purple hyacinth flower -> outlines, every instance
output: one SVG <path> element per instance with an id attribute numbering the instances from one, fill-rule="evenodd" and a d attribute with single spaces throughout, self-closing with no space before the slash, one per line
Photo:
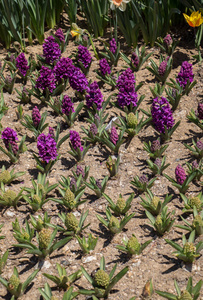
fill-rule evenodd
<path id="1" fill-rule="evenodd" d="M 52 63 L 60 58 L 61 54 L 61 52 L 59 44 L 55 42 L 55 40 L 53 36 L 49 36 L 45 41 L 43 45 L 43 54 L 45 58 L 47 64 L 48 62 L 48 64 Z"/>
<path id="2" fill-rule="evenodd" d="M 57 37 L 60 41 L 61 42 L 65 42 L 65 40 L 63 32 L 61 28 L 57 29 L 54 35 L 56 36 L 54 37 Z"/>
<path id="3" fill-rule="evenodd" d="M 159 75 L 163 77 L 166 71 L 168 61 L 169 57 L 167 57 L 165 61 L 164 59 L 163 63 L 162 61 L 158 69 L 158 71 Z"/>
<path id="4" fill-rule="evenodd" d="M 139 180 L 142 184 L 147 183 L 148 183 L 148 177 L 144 174 L 140 176 L 139 179 Z"/>
<path id="5" fill-rule="evenodd" d="M 101 191 L 102 187 L 101 182 L 98 178 L 96 181 L 97 188 L 98 187 Z"/>
<path id="6" fill-rule="evenodd" d="M 116 41 L 114 37 L 113 39 L 109 41 L 109 49 L 114 55 L 117 49 Z"/>
<path id="7" fill-rule="evenodd" d="M 180 84 L 181 88 L 182 86 L 184 89 L 187 84 L 188 80 L 189 80 L 190 83 L 193 82 L 194 75 L 192 69 L 192 64 L 191 64 L 186 61 L 184 61 L 181 66 L 181 69 L 176 79 L 176 82 Z"/>
<path id="8" fill-rule="evenodd" d="M 137 52 L 133 52 L 131 57 L 131 61 L 135 68 L 137 68 L 139 64 L 139 58 L 137 54 L 135 53 Z"/>
<path id="9" fill-rule="evenodd" d="M 197 115 L 200 120 L 203 120 L 203 103 L 198 103 L 197 111 Z"/>
<path id="10" fill-rule="evenodd" d="M 88 84 L 88 82 L 86 76 L 82 73 L 80 69 L 76 67 L 72 67 L 71 70 L 69 77 L 69 83 L 72 88 L 77 91 L 83 93 L 84 91 L 89 89 Z"/>
<path id="11" fill-rule="evenodd" d="M 76 175 L 79 176 L 81 173 L 82 175 L 83 180 L 85 177 L 85 172 L 83 168 L 81 167 L 83 166 L 77 165 L 76 171 Z"/>
<path id="12" fill-rule="evenodd" d="M 112 142 L 115 146 L 119 138 L 118 135 L 117 131 L 115 127 L 112 127 L 111 129 L 110 136 L 109 137 L 111 142 Z"/>
<path id="13" fill-rule="evenodd" d="M 63 79 L 65 79 L 65 80 L 70 77 L 71 77 L 72 73 L 72 70 L 74 67 L 73 63 L 71 59 L 67 57 L 68 58 L 61 57 L 63 58 L 59 59 L 54 67 L 53 71 L 55 75 L 57 82 L 59 82 Z"/>
<path id="14" fill-rule="evenodd" d="M 93 106 L 93 104 L 95 104 L 97 108 L 97 110 L 100 110 L 102 107 L 102 102 L 104 101 L 103 96 L 100 90 L 97 82 L 95 80 L 94 82 L 90 84 L 89 90 L 85 97 L 86 97 L 86 104 L 88 108 L 89 108 Z"/>
<path id="15" fill-rule="evenodd" d="M 66 95 L 64 95 L 64 97 L 62 101 L 62 107 L 61 105 L 62 110 L 62 113 L 66 115 L 67 116 L 69 116 L 69 113 L 75 112 L 73 103 L 71 99 L 72 98 L 70 98 Z"/>
<path id="16" fill-rule="evenodd" d="M 111 74 L 111 69 L 106 59 L 107 58 L 102 58 L 104 59 L 101 59 L 99 63 L 100 71 L 101 75 L 104 76 L 110 74 Z"/>
<path id="17" fill-rule="evenodd" d="M 116 85 L 120 92 L 125 92 L 123 91 L 130 92 L 134 92 L 135 86 L 135 77 L 133 71 L 129 68 L 127 69 L 121 73 L 120 77 L 119 75 L 117 82 L 117 85 Z"/>
<path id="18" fill-rule="evenodd" d="M 97 135 L 98 131 L 98 129 L 96 125 L 94 124 L 96 123 L 92 123 L 90 127 L 90 130 L 89 130 L 92 134 L 93 136 Z"/>
<path id="19" fill-rule="evenodd" d="M 151 152 L 153 153 L 160 149 L 160 141 L 158 140 L 154 140 L 151 144 Z"/>
<path id="20" fill-rule="evenodd" d="M 187 177 L 185 171 L 183 167 L 179 164 L 176 168 L 175 171 L 175 175 L 177 183 L 181 185 L 183 184 Z"/>
<path id="21" fill-rule="evenodd" d="M 73 177 L 72 176 L 70 183 L 70 190 L 73 191 L 73 188 L 77 189 L 77 183 L 75 178 Z"/>
<path id="22" fill-rule="evenodd" d="M 51 94 L 56 87 L 55 82 L 56 81 L 55 76 L 51 69 L 47 67 L 43 66 L 42 66 L 40 71 L 40 75 L 36 81 L 36 85 L 35 87 L 43 90 L 44 91 L 47 87 L 48 89 Z"/>
<path id="23" fill-rule="evenodd" d="M 192 163 L 192 168 L 194 169 L 198 169 L 199 168 L 199 164 L 198 164 L 197 160 L 194 160 Z"/>
<path id="24" fill-rule="evenodd" d="M 15 154 L 16 154 L 18 150 L 18 146 L 16 142 L 17 140 L 18 142 L 18 139 L 16 131 L 12 129 L 9 127 L 8 127 L 4 129 L 2 133 L 1 139 L 3 139 L 4 144 L 8 151 L 9 149 L 9 143 L 11 146 L 12 150 L 15 156 Z"/>
<path id="25" fill-rule="evenodd" d="M 79 147 L 80 151 L 83 151 L 83 148 L 81 144 L 81 139 L 79 133 L 75 131 L 70 131 L 70 138 L 71 144 L 74 150 L 77 150 Z"/>
<path id="26" fill-rule="evenodd" d="M 90 65 L 92 61 L 92 58 L 90 53 L 87 48 L 87 47 L 80 45 L 78 47 L 77 58 L 79 62 L 81 62 L 84 67 L 84 68 L 88 68 Z"/>
<path id="27" fill-rule="evenodd" d="M 199 150 L 203 150 L 203 143 L 200 139 L 196 144 L 196 145 Z"/>
<path id="28" fill-rule="evenodd" d="M 55 139 L 55 135 L 54 130 L 52 127 L 49 127 L 49 133 L 53 139 Z"/>
<path id="29" fill-rule="evenodd" d="M 167 47 L 169 47 L 173 42 L 173 40 L 170 34 L 167 34 L 164 38 L 163 40 Z"/>
<path id="30" fill-rule="evenodd" d="M 117 100 L 118 98 L 118 105 L 122 108 L 124 108 L 126 106 L 130 106 L 131 103 L 133 107 L 136 107 L 137 106 L 138 96 L 136 92 L 135 91 L 133 92 L 129 92 L 129 93 L 125 91 L 123 92 L 119 92 L 118 95 Z"/>
<path id="31" fill-rule="evenodd" d="M 37 106 L 35 106 L 32 111 L 32 120 L 35 128 L 37 128 L 39 125 L 41 118 L 40 112 Z"/>
<path id="32" fill-rule="evenodd" d="M 58 156 L 57 151 L 57 145 L 55 141 L 49 133 L 47 136 L 43 133 L 41 134 L 40 134 L 37 140 L 37 147 L 39 151 L 39 155 L 43 162 L 49 163 L 50 160 L 54 161 L 57 157 Z"/>
<path id="33" fill-rule="evenodd" d="M 164 125 L 168 129 L 172 128 L 175 122 L 173 118 L 173 114 L 171 109 L 169 103 L 166 98 L 162 97 L 159 100 L 158 96 L 157 98 L 153 99 L 152 109 L 151 110 L 152 120 L 156 130 L 160 132 L 161 133 L 165 133 L 165 130 Z"/>
<path id="34" fill-rule="evenodd" d="M 20 53 L 16 59 L 16 66 L 21 74 L 25 77 L 29 68 L 27 59 L 25 57 L 24 53 L 21 53 L 21 55 Z"/>
<path id="35" fill-rule="evenodd" d="M 160 158 L 156 158 L 154 162 L 154 164 L 158 166 L 158 168 L 161 168 L 162 160 Z"/>

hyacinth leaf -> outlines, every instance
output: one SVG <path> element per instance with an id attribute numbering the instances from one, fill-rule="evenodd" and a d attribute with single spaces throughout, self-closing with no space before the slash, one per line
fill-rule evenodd
<path id="1" fill-rule="evenodd" d="M 105 272 L 105 259 L 103 255 L 100 261 L 100 270 L 104 270 Z"/>
<path id="2" fill-rule="evenodd" d="M 22 285 L 22 291 L 24 292 L 25 291 L 27 287 L 32 281 L 36 276 L 39 271 L 39 269 L 38 269 L 34 271 L 26 280 Z"/>
<path id="3" fill-rule="evenodd" d="M 86 279 L 88 280 L 91 285 L 93 285 L 94 280 L 92 278 L 86 271 L 83 266 L 81 266 L 81 270 Z"/>
<path id="4" fill-rule="evenodd" d="M 2 258 L 0 255 L 0 263 L 1 261 L 0 270 L 0 275 L 2 272 L 4 267 L 5 267 L 9 253 L 8 249 L 3 255 Z"/>
<path id="5" fill-rule="evenodd" d="M 120 271 L 117 275 L 112 278 L 108 286 L 107 287 L 105 294 L 106 294 L 107 296 L 110 291 L 119 280 L 128 272 L 129 268 L 130 267 L 126 267 Z"/>
<path id="6" fill-rule="evenodd" d="M 110 281 L 113 277 L 117 267 L 117 263 L 116 263 L 110 272 L 109 275 Z"/>
<path id="7" fill-rule="evenodd" d="M 105 219 L 98 215 L 96 215 L 97 219 L 102 223 L 108 228 L 108 223 Z"/>
<path id="8" fill-rule="evenodd" d="M 177 296 L 174 295 L 170 293 L 166 292 L 164 292 L 156 290 L 155 292 L 159 295 L 167 299 L 172 300 L 177 300 Z"/>

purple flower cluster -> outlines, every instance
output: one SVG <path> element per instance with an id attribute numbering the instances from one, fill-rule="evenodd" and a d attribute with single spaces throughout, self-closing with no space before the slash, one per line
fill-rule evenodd
<path id="1" fill-rule="evenodd" d="M 62 101 L 62 107 L 61 105 L 62 111 L 62 113 L 68 116 L 69 116 L 69 113 L 75 112 L 73 102 L 72 104 L 71 98 L 70 98 L 66 95 L 64 95 L 64 97 Z"/>
<path id="2" fill-rule="evenodd" d="M 79 176 L 81 173 L 82 175 L 83 180 L 85 177 L 85 173 L 83 168 L 81 167 L 83 166 L 77 165 L 76 171 L 76 175 Z"/>
<path id="3" fill-rule="evenodd" d="M 154 140 L 151 144 L 151 152 L 153 153 L 160 149 L 160 142 L 157 138 L 157 140 Z"/>
<path id="4" fill-rule="evenodd" d="M 54 61 L 59 59 L 61 55 L 61 52 L 59 44 L 55 42 L 55 40 L 53 36 L 49 36 L 45 41 L 43 45 L 43 54 L 46 60 L 46 64 L 47 63 L 49 64 L 54 62 Z"/>
<path id="5" fill-rule="evenodd" d="M 162 160 L 160 158 L 156 158 L 154 162 L 154 164 L 158 166 L 158 168 L 161 168 Z"/>
<path id="6" fill-rule="evenodd" d="M 79 45 L 78 47 L 77 58 L 79 62 L 81 62 L 85 69 L 86 67 L 86 69 L 90 66 L 92 59 L 91 55 L 87 48 L 85 46 Z"/>
<path id="7" fill-rule="evenodd" d="M 40 75 L 36 81 L 36 88 L 40 88 L 44 91 L 47 87 L 48 89 L 51 94 L 56 87 L 55 82 L 56 81 L 55 76 L 53 72 L 50 68 L 43 66 L 42 66 L 40 71 Z"/>
<path id="8" fill-rule="evenodd" d="M 163 77 L 166 71 L 168 61 L 169 57 L 169 56 L 166 58 L 167 59 L 162 62 L 161 63 L 158 69 L 158 71 L 159 75 Z"/>
<path id="9" fill-rule="evenodd" d="M 100 60 L 99 64 L 100 68 L 100 72 L 102 76 L 104 76 L 111 73 L 111 69 L 106 59 L 107 58 L 104 58 Z"/>
<path id="10" fill-rule="evenodd" d="M 192 64 L 191 64 L 186 61 L 184 61 L 181 66 L 181 69 L 176 79 L 176 83 L 177 82 L 179 83 L 181 87 L 185 88 L 185 86 L 187 85 L 188 79 L 190 83 L 193 82 L 194 75 L 192 69 Z"/>
<path id="11" fill-rule="evenodd" d="M 148 183 L 148 177 L 144 174 L 140 176 L 139 179 L 139 180 L 142 184 L 147 183 Z"/>
<path id="12" fill-rule="evenodd" d="M 37 128 L 39 125 L 41 118 L 40 112 L 37 106 L 35 106 L 32 111 L 32 120 L 35 128 Z"/>
<path id="13" fill-rule="evenodd" d="M 116 41 L 114 37 L 110 42 L 109 40 L 109 49 L 114 55 L 117 49 Z"/>
<path id="14" fill-rule="evenodd" d="M 49 127 L 49 133 L 53 139 L 55 139 L 55 135 L 54 130 L 52 127 Z"/>
<path id="15" fill-rule="evenodd" d="M 177 183 L 181 185 L 183 184 L 187 177 L 184 169 L 179 163 L 175 170 L 175 175 Z"/>
<path id="16" fill-rule="evenodd" d="M 63 79 L 66 79 L 70 77 L 72 73 L 73 63 L 71 59 L 70 58 L 66 58 L 62 57 L 63 58 L 59 59 L 54 67 L 53 71 L 55 75 L 56 80 L 59 82 Z"/>
<path id="17" fill-rule="evenodd" d="M 102 187 L 101 182 L 98 178 L 96 181 L 97 188 L 98 187 L 101 191 Z"/>
<path id="18" fill-rule="evenodd" d="M 167 34 L 164 38 L 163 40 L 167 47 L 169 47 L 173 42 L 173 40 L 170 34 Z"/>
<path id="19" fill-rule="evenodd" d="M 41 158 L 43 162 L 49 163 L 50 160 L 52 160 L 54 161 L 57 157 L 58 156 L 57 151 L 57 145 L 53 137 L 49 134 L 47 136 L 43 133 L 41 134 L 40 134 L 37 140 L 37 147 L 39 151 L 39 155 Z"/>
<path id="20" fill-rule="evenodd" d="M 196 144 L 196 145 L 199 150 L 203 150 L 203 143 L 200 139 Z"/>
<path id="21" fill-rule="evenodd" d="M 123 106 L 129 106 L 132 102 L 133 107 L 137 106 L 138 97 L 136 92 L 135 91 L 135 77 L 131 69 L 129 68 L 123 72 L 122 73 L 119 77 L 117 83 L 117 88 L 119 89 L 118 98 L 118 103 L 121 108 L 125 107 Z"/>
<path id="22" fill-rule="evenodd" d="M 158 96 L 157 98 L 153 99 L 153 102 L 151 110 L 152 118 L 153 124 L 154 122 L 155 129 L 161 133 L 165 133 L 165 130 L 164 125 L 168 129 L 172 128 L 175 122 L 173 118 L 173 114 L 171 109 L 169 103 L 166 98 L 162 97 L 159 100 Z"/>
<path id="23" fill-rule="evenodd" d="M 96 125 L 94 124 L 96 123 L 92 123 L 90 127 L 90 130 L 89 130 L 92 134 L 94 136 L 98 133 L 98 129 Z"/>
<path id="24" fill-rule="evenodd" d="M 98 111 L 99 110 L 102 108 L 102 102 L 104 101 L 103 96 L 100 90 L 97 82 L 95 80 L 92 84 L 91 82 L 89 89 L 88 94 L 86 94 L 86 104 L 88 108 L 92 107 L 94 103 L 96 106 Z"/>
<path id="25" fill-rule="evenodd" d="M 27 73 L 27 71 L 29 68 L 27 59 L 25 57 L 24 53 L 21 53 L 21 55 L 20 53 L 16 59 L 16 66 L 21 74 L 25 77 Z"/>
<path id="26" fill-rule="evenodd" d="M 15 154 L 16 154 L 18 150 L 18 146 L 16 142 L 17 140 L 18 142 L 17 132 L 16 134 L 15 130 L 12 129 L 8 127 L 4 129 L 2 133 L 1 139 L 3 139 L 4 144 L 8 151 L 9 149 L 9 143 L 11 146 L 12 150 L 15 156 Z"/>
<path id="27" fill-rule="evenodd" d="M 198 103 L 197 112 L 198 118 L 201 120 L 203 120 L 203 103 Z"/>
<path id="28" fill-rule="evenodd" d="M 61 42 L 65 42 L 65 40 L 63 32 L 61 28 L 57 29 L 54 35 L 56 36 L 54 37 L 57 37 L 60 41 Z"/>
<path id="29" fill-rule="evenodd" d="M 79 133 L 75 131 L 70 131 L 70 138 L 71 144 L 74 150 L 77 150 L 79 147 L 80 151 L 83 151 L 83 147 L 81 145 L 81 139 Z"/>
<path id="30" fill-rule="evenodd" d="M 84 91 L 89 89 L 88 85 L 88 81 L 86 77 L 82 71 L 78 68 L 73 66 L 71 69 L 71 71 L 69 77 L 69 83 L 72 88 L 77 91 L 83 93 Z"/>
<path id="31" fill-rule="evenodd" d="M 112 142 L 115 146 L 117 142 L 119 137 L 118 138 L 118 134 L 117 131 L 115 127 L 112 127 L 111 129 L 110 136 L 111 137 L 109 137 L 111 142 Z"/>
<path id="32" fill-rule="evenodd" d="M 137 54 L 135 53 L 137 52 L 133 52 L 131 57 L 131 61 L 135 68 L 137 68 L 139 64 L 139 58 Z"/>

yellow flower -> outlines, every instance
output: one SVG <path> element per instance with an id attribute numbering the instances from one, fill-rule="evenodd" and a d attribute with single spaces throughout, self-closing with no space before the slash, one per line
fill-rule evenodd
<path id="1" fill-rule="evenodd" d="M 78 26 L 76 23 L 72 23 L 72 29 L 70 33 L 71 33 L 72 37 L 76 37 L 76 39 L 74 40 L 79 41 L 81 37 L 81 34 L 82 36 L 84 30 L 78 27 Z"/>
<path id="2" fill-rule="evenodd" d="M 132 0 L 109 0 L 110 2 L 110 7 L 113 11 L 115 8 L 119 8 L 119 10 L 124 11 L 126 10 L 126 4 L 130 2 Z"/>
<path id="3" fill-rule="evenodd" d="M 198 12 L 193 11 L 195 12 L 191 12 L 193 13 L 189 16 L 183 13 L 184 17 L 188 24 L 192 27 L 196 27 L 200 26 L 203 22 L 203 17 L 201 16 L 201 12 L 197 11 Z"/>

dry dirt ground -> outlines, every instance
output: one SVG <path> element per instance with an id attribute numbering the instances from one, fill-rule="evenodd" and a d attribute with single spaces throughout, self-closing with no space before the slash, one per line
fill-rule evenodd
<path id="1" fill-rule="evenodd" d="M 157 236 L 150 224 L 140 203 L 140 196 L 130 183 L 136 175 L 140 176 L 143 173 L 150 175 L 151 173 L 146 162 L 148 155 L 143 149 L 143 141 L 152 141 L 158 136 L 151 126 L 141 131 L 133 140 L 127 148 L 124 143 L 120 150 L 121 160 L 118 177 L 109 180 L 105 191 L 107 195 L 116 201 L 120 193 L 126 198 L 135 190 L 135 194 L 130 211 L 136 213 L 122 232 L 111 239 L 108 230 L 96 219 L 96 214 L 103 215 L 108 204 L 104 196 L 97 200 L 92 191 L 87 188 L 82 198 L 87 200 L 86 204 L 79 206 L 75 213 L 79 217 L 83 211 L 90 210 L 86 221 L 92 223 L 85 231 L 85 236 L 90 233 L 99 238 L 96 248 L 92 253 L 86 256 L 82 255 L 78 242 L 74 239 L 46 259 L 33 283 L 21 299 L 40 299 L 39 287 L 43 288 L 46 281 L 54 288 L 53 283 L 44 277 L 42 273 L 57 274 L 56 263 L 63 265 L 69 274 L 84 266 L 89 273 L 98 268 L 101 257 L 105 257 L 108 272 L 117 263 L 117 272 L 126 266 L 130 267 L 129 271 L 115 287 L 113 293 L 109 294 L 109 299 L 129 299 L 134 296 L 139 300 L 145 283 L 152 278 L 155 289 L 175 293 L 174 279 L 176 279 L 181 289 L 185 289 L 189 277 L 192 276 L 195 285 L 203 276 L 203 255 L 194 262 L 193 266 L 186 266 L 179 260 L 172 255 L 174 249 L 165 242 L 164 238 L 171 239 L 181 244 L 182 234 L 187 232 L 174 227 L 162 237 Z M 193 64 L 194 78 L 198 82 L 189 95 L 182 98 L 179 106 L 174 115 L 176 121 L 181 120 L 180 125 L 173 135 L 166 152 L 166 162 L 171 164 L 164 172 L 173 178 L 175 167 L 181 163 L 186 168 L 185 162 L 192 162 L 194 158 L 184 146 L 184 142 L 189 144 L 202 137 L 202 131 L 198 127 L 188 122 L 186 116 L 192 108 L 196 110 L 198 102 L 202 100 L 202 85 L 203 79 L 202 64 L 195 63 L 192 55 L 196 54 L 193 45 L 187 48 L 187 43 L 181 42 L 177 48 L 174 55 L 173 69 L 168 78 L 173 78 L 178 74 L 182 62 L 186 60 Z M 8 279 L 12 274 L 14 265 L 18 268 L 22 282 L 38 267 L 38 261 L 24 251 L 18 252 L 11 246 L 17 242 L 13 237 L 12 224 L 17 217 L 22 227 L 26 218 L 30 220 L 30 214 L 36 216 L 43 215 L 45 211 L 52 217 L 51 222 L 55 224 L 62 224 L 57 214 L 64 210 L 61 206 L 50 200 L 42 210 L 33 214 L 29 206 L 24 203 L 20 203 L 17 210 L 1 208 L 1 224 L 5 223 L 1 233 L 7 237 L 0 241 L 0 250 L 3 254 L 9 248 L 9 258 L 1 277 Z M 18 181 L 13 182 L 9 188 L 18 192 L 23 187 L 31 187 L 31 178 L 36 179 L 38 173 L 33 155 L 38 153 L 36 141 L 32 133 L 27 131 L 16 117 L 16 109 L 19 103 L 16 91 L 12 94 L 4 93 L 4 98 L 9 110 L 2 120 L 3 129 L 8 126 L 17 130 L 19 137 L 27 133 L 26 143 L 28 150 L 21 155 L 19 161 L 13 166 L 4 154 L 0 153 L 0 167 L 4 165 L 10 170 L 14 167 L 16 171 L 26 171 L 25 175 Z M 89 176 L 93 176 L 97 179 L 101 179 L 109 173 L 106 167 L 106 160 L 109 154 L 108 150 L 103 146 L 97 144 L 89 149 L 82 166 L 90 166 Z M 178 192 L 164 176 L 158 176 L 151 191 L 162 199 L 168 193 L 174 195 L 168 206 L 170 211 L 175 210 L 175 224 L 183 224 L 180 217 L 184 206 Z M 76 163 L 67 152 L 70 148 L 68 139 L 60 148 L 60 158 L 53 168 L 48 177 L 51 184 L 58 183 L 62 174 L 66 176 L 71 175 Z M 134 233 L 141 243 L 153 238 L 153 241 L 140 256 L 129 258 L 114 247 L 118 244 L 122 244 L 122 239 L 129 238 Z M 145 98 L 140 107 L 144 109 L 151 108 L 152 98 L 149 86 L 153 87 L 155 83 L 154 77 L 146 68 L 150 61 L 147 61 L 137 73 L 136 78 L 137 84 L 143 81 L 144 85 L 138 92 L 139 96 L 145 93 Z M 56 116 L 50 108 L 42 104 L 32 96 L 31 103 L 23 105 L 25 114 L 31 115 L 32 108 L 36 105 L 40 108 L 41 113 L 47 111 L 49 126 L 56 128 L 58 122 L 63 123 L 61 136 L 67 134 L 70 129 L 66 127 L 61 117 Z M 81 126 L 87 126 L 84 116 L 80 116 L 73 125 L 71 129 L 78 131 L 84 137 Z M 91 287 L 83 275 L 75 284 L 74 289 Z M 192 183 L 186 195 L 197 194 L 202 190 L 200 183 L 194 184 Z M 113 117 L 120 114 L 125 114 L 110 105 L 106 108 L 109 114 L 108 121 Z M 42 45 L 27 46 L 27 53 L 42 54 Z M 98 68 L 98 62 L 94 57 L 88 79 L 97 80 L 94 69 Z M 70 56 L 77 47 L 71 40 L 63 56 Z M 0 299 L 11 299 L 5 288 L 0 284 Z M 111 88 L 104 84 L 101 89 L 105 99 L 112 93 Z M 148 48 L 147 52 L 154 52 L 152 58 L 158 61 L 160 53 L 157 48 Z M 7 51 L 1 47 L 0 52 L 0 59 L 5 58 Z M 123 70 L 124 62 L 121 58 L 118 64 L 117 70 Z M 64 92 L 73 98 L 74 92 L 70 87 Z M 53 289 L 53 294 L 62 299 L 63 293 Z M 22 85 L 20 77 L 14 86 L 19 89 Z M 129 50 L 121 39 L 123 51 Z M 102 49 L 102 42 L 96 42 L 98 49 Z M 152 299 L 162 299 L 158 295 L 154 294 Z M 84 295 L 76 299 L 87 299 Z M 79 103 L 75 97 L 75 106 Z M 188 216 L 188 221 L 192 220 L 192 216 Z M 51 196 L 56 196 L 56 190 Z M 4 142 L 0 141 L 2 147 Z M 199 299 L 203 299 L 203 294 Z"/>

